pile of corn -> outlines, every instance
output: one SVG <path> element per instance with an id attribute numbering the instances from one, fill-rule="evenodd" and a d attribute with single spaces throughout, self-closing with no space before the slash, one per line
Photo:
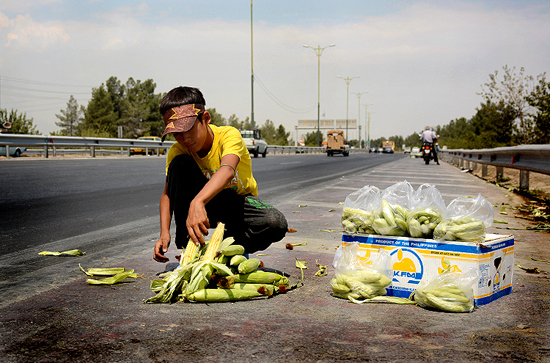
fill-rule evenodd
<path id="1" fill-rule="evenodd" d="M 342 214 L 342 225 L 345 232 L 350 234 L 359 233 L 406 237 L 407 236 L 418 238 L 433 238 L 439 240 L 449 240 L 469 242 L 484 240 L 486 231 L 484 223 L 478 219 L 471 217 L 466 217 L 443 220 L 442 216 L 436 209 L 431 207 L 409 211 L 405 208 L 397 204 L 390 204 L 386 200 L 382 200 L 380 211 L 373 211 L 369 212 L 361 209 L 345 207 Z"/>
<path id="2" fill-rule="evenodd" d="M 484 223 L 477 219 L 472 217 L 463 217 L 455 219 L 454 218 L 443 221 L 437 225 L 433 232 L 434 238 L 441 240 L 452 240 L 469 242 L 478 241 L 484 241 L 486 230 Z"/>
<path id="3" fill-rule="evenodd" d="M 453 284 L 448 284 L 437 288 L 433 288 L 417 289 L 413 295 L 414 300 L 421 306 L 426 308 L 430 308 L 443 311 L 457 313 L 473 311 L 474 307 L 473 303 L 460 288 Z"/>
<path id="4" fill-rule="evenodd" d="M 180 266 L 173 271 L 161 275 L 162 280 L 152 280 L 150 289 L 158 294 L 144 301 L 148 303 L 170 303 L 178 301 L 213 302 L 223 302 L 245 300 L 262 297 L 269 297 L 279 293 L 283 293 L 297 286 L 289 286 L 289 279 L 279 274 L 258 270 L 263 265 L 257 257 L 248 259 L 244 256 L 245 250 L 243 246 L 234 244 L 233 237 L 223 239 L 224 223 L 219 223 L 210 240 L 201 249 L 190 240 L 180 261 Z"/>
<path id="5" fill-rule="evenodd" d="M 330 283 L 333 291 L 333 296 L 345 299 L 358 299 L 362 298 L 367 299 L 371 299 L 377 296 L 387 295 L 385 287 L 391 283 L 391 280 L 386 276 L 377 272 L 366 270 L 350 270 L 349 272 L 343 273 L 336 273 Z"/>

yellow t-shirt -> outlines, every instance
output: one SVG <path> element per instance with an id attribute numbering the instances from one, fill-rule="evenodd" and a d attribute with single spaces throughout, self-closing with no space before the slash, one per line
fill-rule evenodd
<path id="1" fill-rule="evenodd" d="M 214 138 L 212 146 L 209 152 L 205 157 L 201 158 L 195 153 L 189 151 L 186 147 L 177 142 L 171 146 L 167 154 L 166 167 L 166 173 L 167 175 L 170 163 L 176 155 L 184 154 L 188 154 L 192 156 L 203 173 L 208 180 L 220 167 L 222 157 L 228 154 L 233 154 L 238 156 L 239 160 L 234 177 L 225 188 L 229 188 L 234 190 L 241 195 L 251 194 L 255 196 L 258 196 L 257 184 L 252 174 L 251 159 L 243 139 L 240 133 L 236 128 L 229 126 L 224 126 L 220 127 L 209 124 L 214 134 Z"/>

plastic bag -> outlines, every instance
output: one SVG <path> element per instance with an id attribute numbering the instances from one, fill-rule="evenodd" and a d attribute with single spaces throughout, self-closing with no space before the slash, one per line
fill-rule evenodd
<path id="1" fill-rule="evenodd" d="M 479 278 L 479 271 L 473 268 L 464 273 L 455 272 L 451 272 L 450 263 L 449 267 L 431 281 L 424 285 L 422 281 L 418 289 L 414 292 L 412 297 L 421 307 L 456 313 L 469 312 L 474 311 L 474 295 L 472 286 L 476 283 Z"/>
<path id="2" fill-rule="evenodd" d="M 374 219 L 372 226 L 375 232 L 380 235 L 401 236 L 406 236 L 408 233 L 407 218 L 409 211 L 411 200 L 414 190 L 412 186 L 406 181 L 397 183 L 385 189 L 380 196 L 380 204 L 378 217 Z"/>
<path id="3" fill-rule="evenodd" d="M 375 232 L 372 226 L 375 216 L 375 208 L 379 203 L 380 191 L 377 187 L 371 186 L 366 186 L 346 197 L 342 214 L 342 224 L 345 232 L 349 234 L 360 233 L 371 234 Z"/>
<path id="4" fill-rule="evenodd" d="M 479 194 L 476 198 L 468 198 L 460 197 L 455 199 L 447 206 L 446 213 L 446 219 L 438 224 L 433 233 L 434 239 L 441 240 L 450 240 L 470 242 L 485 240 L 486 228 L 492 225 L 494 217 L 493 205 Z"/>
<path id="5" fill-rule="evenodd" d="M 333 292 L 333 296 L 345 299 L 370 299 L 377 296 L 386 295 L 386 286 L 390 285 L 392 273 L 390 266 L 390 255 L 382 250 L 375 252 L 369 251 L 365 262 L 359 256 L 359 242 L 354 242 L 339 248 L 340 254 L 337 253 L 338 261 L 335 257 L 334 266 L 336 270 L 334 278 L 330 282 Z"/>
<path id="6" fill-rule="evenodd" d="M 411 198 L 411 210 L 407 217 L 407 224 L 409 235 L 416 238 L 432 238 L 433 231 L 443 219 L 446 211 L 445 203 L 439 191 L 434 185 L 426 184 L 422 184 L 413 194 Z"/>

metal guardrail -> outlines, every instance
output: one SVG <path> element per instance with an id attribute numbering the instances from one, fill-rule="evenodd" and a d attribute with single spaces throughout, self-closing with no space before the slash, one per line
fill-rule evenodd
<path id="1" fill-rule="evenodd" d="M 482 177 L 487 176 L 487 166 L 496 166 L 496 172 L 497 180 L 501 179 L 503 175 L 503 168 L 510 168 L 520 170 L 519 183 L 520 189 L 529 190 L 529 171 L 550 175 L 550 145 L 522 145 L 512 147 L 501 147 L 490 149 L 467 150 L 463 149 L 445 150 L 440 150 L 439 154 L 442 160 L 469 170 L 477 168 L 478 163 L 482 165 Z"/>
<path id="2" fill-rule="evenodd" d="M 130 150 L 133 148 L 145 148 L 147 154 L 150 150 L 154 150 L 157 155 L 160 155 L 161 150 L 166 151 L 175 142 L 171 141 L 160 142 L 156 141 L 131 139 L 102 138 L 84 137 L 52 136 L 14 134 L 0 134 L 0 146 L 6 146 L 6 155 L 9 155 L 9 147 L 25 147 L 29 148 L 42 147 L 41 151 L 33 150 L 28 150 L 29 154 L 31 152 L 42 155 L 48 159 L 51 149 L 53 157 L 59 154 L 69 154 L 82 153 L 85 151 L 79 149 L 89 149 L 90 156 L 94 157 L 98 154 L 108 154 L 131 155 Z M 296 153 L 317 154 L 322 154 L 326 152 L 326 147 L 287 146 L 273 145 L 268 145 L 268 153 L 277 154 L 292 154 Z M 368 152 L 368 149 L 351 149 L 350 152 Z M 120 148 L 120 150 L 113 150 L 113 148 Z M 79 148 L 77 150 L 68 148 Z"/>

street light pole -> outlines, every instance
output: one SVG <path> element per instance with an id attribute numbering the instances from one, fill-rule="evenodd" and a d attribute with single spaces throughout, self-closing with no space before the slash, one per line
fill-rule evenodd
<path id="1" fill-rule="evenodd" d="M 315 48 L 311 46 L 305 45 L 302 47 L 309 48 L 310 48 L 314 50 L 318 58 L 318 112 L 317 127 L 318 125 L 317 132 L 317 146 L 321 146 L 320 143 L 320 60 L 323 50 L 329 47 L 334 47 L 335 45 L 336 44 L 332 44 L 325 47 L 321 47 L 320 45 L 316 48 Z"/>
<path id="2" fill-rule="evenodd" d="M 370 148 L 370 113 L 367 112 L 367 107 L 373 104 L 364 104 L 365 108 L 366 122 L 366 131 L 365 129 L 366 135 L 366 146 L 369 146 Z"/>
<path id="3" fill-rule="evenodd" d="M 361 148 L 361 141 L 360 122 L 360 105 L 361 107 L 360 101 L 361 95 L 364 94 L 369 93 L 367 92 L 358 92 L 352 94 L 356 94 L 358 98 L 358 125 L 357 123 L 358 129 L 359 148 Z"/>
<path id="4" fill-rule="evenodd" d="M 345 136 L 348 141 L 349 139 L 348 129 L 349 109 L 349 85 L 352 79 L 359 78 L 358 76 L 354 77 L 348 77 L 344 78 L 340 76 L 337 77 L 345 80 L 347 85 L 347 100 L 346 119 L 346 134 Z"/>

